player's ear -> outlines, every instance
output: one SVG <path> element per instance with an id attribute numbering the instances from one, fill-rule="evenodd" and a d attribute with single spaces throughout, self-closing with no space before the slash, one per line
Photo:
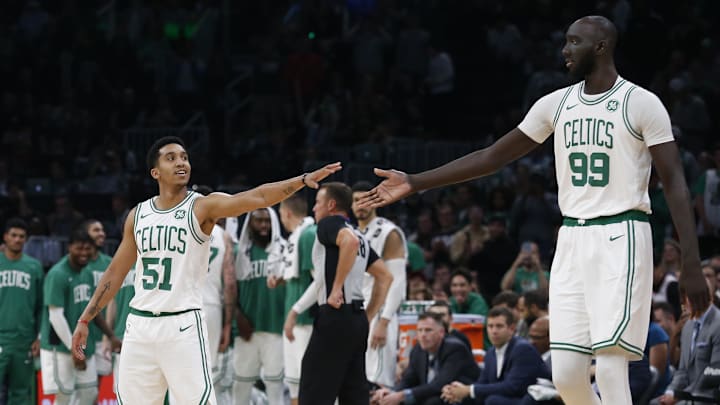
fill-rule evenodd
<path id="1" fill-rule="evenodd" d="M 595 49 L 597 54 L 603 54 L 607 52 L 608 46 L 607 40 L 600 40 L 596 45 Z"/>
<path id="2" fill-rule="evenodd" d="M 155 179 L 157 180 L 159 177 L 159 169 L 155 168 L 152 168 L 150 171 L 151 176 Z"/>

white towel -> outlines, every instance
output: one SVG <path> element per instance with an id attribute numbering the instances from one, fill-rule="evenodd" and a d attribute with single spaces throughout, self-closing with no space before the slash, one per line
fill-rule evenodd
<path id="1" fill-rule="evenodd" d="M 267 264 L 266 265 L 267 275 L 274 275 L 281 274 L 282 264 L 282 252 L 284 249 L 285 241 L 282 237 L 280 230 L 280 224 L 277 214 L 273 208 L 265 208 L 270 214 L 271 225 L 270 242 L 265 250 L 268 254 Z M 236 276 L 238 280 L 244 280 L 248 274 L 252 269 L 250 262 L 250 255 L 252 244 L 250 239 L 248 227 L 251 213 L 248 213 L 245 218 L 238 243 L 238 249 L 235 262 L 236 272 Z"/>
<path id="2" fill-rule="evenodd" d="M 305 217 L 299 225 L 289 236 L 287 242 L 286 249 L 284 249 L 284 261 L 283 278 L 286 280 L 299 277 L 300 266 L 299 259 L 299 239 L 303 232 L 310 226 L 314 224 L 314 219 L 311 217 Z"/>
<path id="3" fill-rule="evenodd" d="M 537 384 L 530 385 L 527 390 L 528 394 L 536 401 L 544 401 L 553 399 L 559 397 L 559 394 L 554 385 L 551 381 L 541 378 L 537 378 Z"/>

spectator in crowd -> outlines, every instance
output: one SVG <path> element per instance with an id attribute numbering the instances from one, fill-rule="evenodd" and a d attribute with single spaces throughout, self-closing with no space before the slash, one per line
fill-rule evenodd
<path id="1" fill-rule="evenodd" d="M 653 282 L 653 295 L 652 297 L 653 303 L 666 303 L 672 307 L 675 314 L 679 315 L 680 311 L 680 301 L 678 279 L 673 271 L 667 271 L 666 267 L 656 255 L 654 259 Z"/>
<path id="2" fill-rule="evenodd" d="M 484 216 L 482 207 L 478 205 L 471 205 L 468 210 L 468 214 L 469 224 L 465 226 L 453 235 L 450 247 L 450 259 L 452 263 L 458 266 L 468 266 L 472 257 L 480 253 L 484 248 L 484 244 L 488 237 L 488 232 L 483 223 Z"/>
<path id="3" fill-rule="evenodd" d="M 550 273 L 544 269 L 540 259 L 539 249 L 537 243 L 527 241 L 522 244 L 521 250 L 512 265 L 504 275 L 501 286 L 503 290 L 512 290 L 520 294 L 536 289 L 547 290 Z"/>
<path id="4" fill-rule="evenodd" d="M 466 335 L 453 327 L 453 318 L 450 304 L 446 301 L 442 300 L 434 301 L 431 306 L 427 308 L 427 312 L 437 313 L 437 314 L 441 315 L 443 321 L 447 327 L 447 335 L 454 337 L 461 341 L 472 351 L 472 347 L 470 341 Z"/>
<path id="5" fill-rule="evenodd" d="M 659 375 L 659 382 L 656 391 L 653 393 L 652 398 L 658 397 L 664 393 L 666 388 L 670 382 L 672 378 L 670 367 L 670 357 L 669 344 L 670 340 L 668 335 L 658 323 L 651 321 L 648 332 L 648 337 L 643 357 L 647 357 L 650 366 L 654 367 L 657 371 Z"/>
<path id="6" fill-rule="evenodd" d="M 720 143 L 717 143 L 712 150 L 712 160 L 714 164 L 714 168 L 707 169 L 695 183 L 692 191 L 695 197 L 695 207 L 698 214 L 698 227 L 699 241 L 701 245 L 701 253 L 705 255 L 716 254 L 718 249 L 718 243 L 720 240 Z"/>
<path id="7" fill-rule="evenodd" d="M 451 336 L 447 335 L 446 329 L 447 325 L 443 322 L 441 314 L 427 312 L 419 315 L 417 327 L 418 342 L 412 349 L 408 366 L 404 373 L 402 378 L 395 391 L 385 388 L 376 391 L 371 399 L 371 404 L 378 405 L 392 405 L 413 403 L 430 405 L 441 403 L 440 399 L 441 391 L 446 384 L 455 381 L 468 384 L 477 379 L 479 372 L 471 352 L 465 344 Z M 472 403 L 467 401 L 462 404 Z"/>
<path id="8" fill-rule="evenodd" d="M 480 294 L 471 291 L 471 287 L 472 277 L 470 273 L 464 270 L 457 270 L 452 274 L 451 281 L 451 292 L 450 305 L 453 313 L 460 314 L 470 314 L 487 315 L 488 309 L 487 303 Z"/>
<path id="9" fill-rule="evenodd" d="M 505 273 L 512 264 L 514 259 L 518 253 L 517 244 L 508 236 L 506 228 L 506 218 L 497 215 L 489 218 L 488 225 L 488 238 L 481 253 L 471 259 L 468 265 L 469 269 L 478 269 L 478 281 L 483 295 L 489 297 L 493 297 L 501 291 L 501 281 Z"/>
<path id="10" fill-rule="evenodd" d="M 511 311 L 503 307 L 494 308 L 488 313 L 487 322 L 487 327 L 493 347 L 485 355 L 485 367 L 479 380 L 471 385 L 456 381 L 443 387 L 443 400 L 453 403 L 461 401 L 468 397 L 487 405 L 498 405 L 519 404 L 526 393 L 528 386 L 534 383 L 538 377 L 549 378 L 549 372 L 540 355 L 534 347 L 524 340 L 514 336 L 514 318 Z"/>
<path id="11" fill-rule="evenodd" d="M 678 391 L 709 397 L 714 397 L 713 388 L 705 388 L 703 381 L 703 374 L 707 366 L 717 368 L 720 363 L 720 351 L 717 346 L 720 341 L 720 310 L 711 304 L 706 311 L 700 317 L 688 319 L 682 330 L 680 362 L 666 391 L 659 399 L 660 405 L 672 405 L 677 403 L 674 393 Z"/>

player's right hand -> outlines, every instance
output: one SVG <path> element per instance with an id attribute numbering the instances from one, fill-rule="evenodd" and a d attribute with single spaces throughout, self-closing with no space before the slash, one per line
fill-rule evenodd
<path id="1" fill-rule="evenodd" d="M 253 327 L 249 320 L 242 314 L 238 314 L 237 319 L 238 334 L 242 339 L 249 342 L 251 338 L 254 331 Z"/>
<path id="2" fill-rule="evenodd" d="M 290 342 L 293 342 L 295 339 L 294 335 L 293 330 L 296 324 L 297 314 L 294 310 L 290 310 L 286 319 L 283 327 L 285 335 Z"/>
<path id="3" fill-rule="evenodd" d="M 336 309 L 339 309 L 344 302 L 343 294 L 341 289 L 333 289 L 327 299 L 327 304 L 331 306 Z"/>
<path id="4" fill-rule="evenodd" d="M 74 366 L 76 369 L 81 371 L 86 369 L 87 367 L 86 361 L 83 358 L 82 360 L 75 357 L 73 357 L 73 360 Z"/>
<path id="5" fill-rule="evenodd" d="M 711 293 L 703 274 L 701 270 L 700 264 L 684 263 L 682 271 L 679 278 L 679 285 L 681 296 L 685 297 L 687 306 L 689 307 L 692 318 L 700 318 L 711 304 Z"/>
<path id="6" fill-rule="evenodd" d="M 404 172 L 396 170 L 386 170 L 375 168 L 374 172 L 377 176 L 386 178 L 380 184 L 369 191 L 361 194 L 357 204 L 361 208 L 373 208 L 385 206 L 401 199 L 413 193 L 413 188 L 409 181 L 409 176 Z"/>
<path id="7" fill-rule="evenodd" d="M 86 347 L 88 335 L 88 325 L 84 323 L 78 322 L 72 337 L 72 350 L 73 358 L 75 359 L 84 361 L 86 357 L 84 351 Z"/>

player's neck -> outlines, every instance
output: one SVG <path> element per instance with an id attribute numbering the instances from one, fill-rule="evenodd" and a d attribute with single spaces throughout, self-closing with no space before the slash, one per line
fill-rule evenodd
<path id="1" fill-rule="evenodd" d="M 370 222 L 371 222 L 377 217 L 373 215 L 370 216 L 368 216 L 368 218 L 364 220 L 359 220 L 358 218 L 358 227 L 362 230 L 364 231 L 366 229 Z"/>
<path id="2" fill-rule="evenodd" d="M 618 77 L 618 74 L 613 63 L 605 66 L 600 67 L 585 77 L 585 82 L 583 92 L 586 94 L 590 95 L 603 93 L 611 89 L 616 82 Z"/>
<path id="3" fill-rule="evenodd" d="M 161 188 L 159 192 L 158 196 L 155 201 L 155 204 L 159 210 L 166 210 L 174 207 L 184 200 L 187 196 L 188 192 L 187 188 L 184 186 L 180 186 L 178 187 L 169 187 Z"/>
<path id="4" fill-rule="evenodd" d="M 3 252 L 5 256 L 8 260 L 14 261 L 19 260 L 22 256 L 22 251 L 14 252 L 6 248 L 4 252 Z"/>
<path id="5" fill-rule="evenodd" d="M 289 229 L 290 232 L 293 232 L 298 229 L 303 222 L 304 217 L 293 217 L 290 224 Z"/>

